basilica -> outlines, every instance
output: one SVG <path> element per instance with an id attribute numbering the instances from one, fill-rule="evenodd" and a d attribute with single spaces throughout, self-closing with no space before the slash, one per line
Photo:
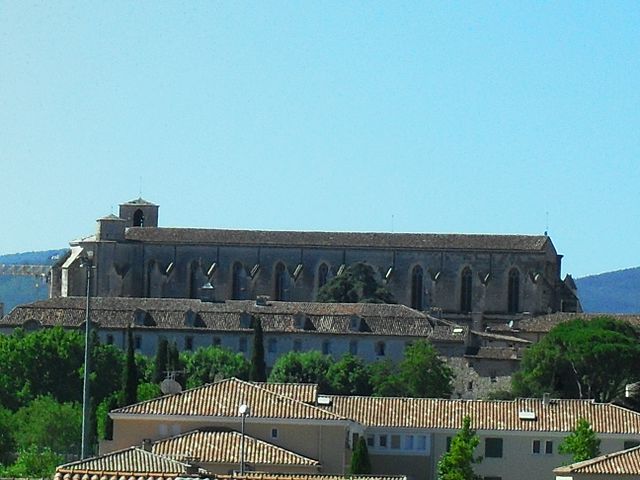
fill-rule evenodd
<path id="1" fill-rule="evenodd" d="M 158 206 L 140 198 L 120 205 L 118 216 L 111 215 L 98 219 L 95 234 L 71 243 L 71 251 L 52 268 L 51 297 L 83 296 L 90 278 L 92 295 L 100 297 L 197 298 L 214 301 L 255 299 L 264 295 L 278 301 L 314 302 L 319 289 L 351 264 L 365 262 L 373 267 L 379 280 L 387 286 L 397 302 L 422 311 L 453 319 L 471 318 L 473 314 L 501 320 L 561 311 L 574 312 L 581 310 L 574 282 L 569 275 L 561 279 L 561 257 L 547 235 L 509 235 L 267 231 L 159 227 Z"/>

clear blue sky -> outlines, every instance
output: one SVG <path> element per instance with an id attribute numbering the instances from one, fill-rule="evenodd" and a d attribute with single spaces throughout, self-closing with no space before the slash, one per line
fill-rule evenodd
<path id="1" fill-rule="evenodd" d="M 161 226 L 310 230 L 543 234 L 547 224 L 556 248 L 565 256 L 563 272 L 579 276 L 640 265 L 640 4 L 634 1 L 572 2 L 239 2 L 33 2 L 0 0 L 0 178 L 2 187 L 0 253 L 56 248 L 95 230 L 95 218 L 117 210 L 117 203 L 141 196 L 160 205 Z"/>

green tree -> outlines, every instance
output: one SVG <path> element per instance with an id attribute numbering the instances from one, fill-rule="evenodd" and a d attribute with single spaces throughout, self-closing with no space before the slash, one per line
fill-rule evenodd
<path id="1" fill-rule="evenodd" d="M 161 383 L 166 376 L 166 371 L 168 370 L 169 344 L 165 337 L 161 337 L 159 341 L 154 360 L 154 366 L 153 377 L 152 382 L 157 384 Z"/>
<path id="2" fill-rule="evenodd" d="M 249 378 L 250 380 L 258 382 L 265 382 L 267 378 L 264 350 L 264 344 L 262 323 L 260 317 L 254 317 L 253 322 L 253 327 L 254 331 L 253 338 L 253 346 Z"/>
<path id="3" fill-rule="evenodd" d="M 14 436 L 14 427 L 13 412 L 6 408 L 0 405 L 0 464 L 6 464 L 9 459 L 11 454 L 15 452 L 16 446 Z"/>
<path id="4" fill-rule="evenodd" d="M 351 354 L 345 354 L 337 361 L 329 366 L 326 377 L 331 393 L 341 395 L 370 395 L 372 391 L 369 379 L 369 372 L 363 361 L 358 357 Z"/>
<path id="5" fill-rule="evenodd" d="M 186 358 L 187 388 L 193 388 L 208 383 L 212 382 L 217 378 L 225 378 L 236 377 L 242 379 L 248 379 L 250 364 L 241 353 L 235 353 L 227 349 L 215 346 L 208 346 L 210 347 L 200 348 Z"/>
<path id="6" fill-rule="evenodd" d="M 24 450 L 34 445 L 40 447 L 47 448 L 56 453 L 63 454 L 77 454 L 80 450 L 82 415 L 81 405 L 74 403 L 60 403 L 50 396 L 43 396 L 37 398 L 24 407 L 18 410 L 15 414 L 13 425 L 16 443 L 19 449 Z"/>
<path id="7" fill-rule="evenodd" d="M 18 328 L 9 336 L 0 335 L 0 403 L 14 411 L 41 395 L 50 395 L 62 402 L 80 400 L 82 389 L 81 367 L 84 359 L 84 337 L 77 331 L 66 332 L 60 327 L 50 328 L 28 333 Z"/>
<path id="8" fill-rule="evenodd" d="M 559 447 L 560 454 L 568 454 L 572 455 L 572 463 L 588 460 L 601 454 L 599 448 L 600 442 L 588 421 L 584 418 L 580 418 L 577 423 L 576 427 L 572 433 L 563 440 Z"/>
<path id="9" fill-rule="evenodd" d="M 7 478 L 51 478 L 55 472 L 56 466 L 62 463 L 63 457 L 45 447 L 40 447 L 32 445 L 27 448 L 20 451 L 16 462 L 12 465 L 0 471 L 0 476 Z"/>
<path id="10" fill-rule="evenodd" d="M 339 275 L 333 278 L 322 287 L 319 291 L 317 297 L 317 302 L 334 303 L 395 303 L 393 297 L 388 289 L 377 280 L 373 267 L 365 263 L 356 263 L 348 267 Z"/>
<path id="11" fill-rule="evenodd" d="M 403 359 L 400 363 L 398 369 L 401 382 L 405 387 L 407 396 L 421 398 L 449 398 L 452 391 L 453 372 L 443 360 L 439 358 L 438 354 L 434 347 L 427 340 L 419 340 L 406 348 Z"/>
<path id="12" fill-rule="evenodd" d="M 91 353 L 92 355 L 91 365 L 92 371 L 90 376 L 91 380 L 91 396 L 93 401 L 97 404 L 101 402 L 115 391 L 119 390 L 121 386 L 125 356 L 121 349 L 113 345 L 104 345 L 97 343 L 92 347 Z"/>
<path id="13" fill-rule="evenodd" d="M 479 438 L 471 427 L 471 417 L 465 416 L 463 420 L 463 425 L 461 430 L 452 438 L 449 450 L 440 459 L 437 466 L 438 474 L 438 480 L 479 480 L 482 478 L 473 472 L 473 465 L 481 461 L 481 457 L 474 457 L 474 452 L 479 443 Z"/>
<path id="14" fill-rule="evenodd" d="M 127 345 L 126 360 L 123 379 L 123 401 L 126 406 L 137 402 L 137 395 L 138 375 L 135 356 L 133 332 L 131 328 L 127 328 Z"/>
<path id="15" fill-rule="evenodd" d="M 354 448 L 351 460 L 349 473 L 353 475 L 366 475 L 372 473 L 372 469 L 366 442 L 364 437 L 360 436 Z"/>
<path id="16" fill-rule="evenodd" d="M 96 410 L 96 420 L 97 424 L 96 429 L 98 438 L 100 439 L 113 440 L 113 421 L 108 414 L 111 410 L 118 408 L 122 403 L 121 399 L 122 395 L 121 391 L 114 393 L 103 400 L 98 406 Z"/>
<path id="17" fill-rule="evenodd" d="M 159 385 L 155 383 L 144 382 L 137 385 L 137 401 L 141 402 L 162 396 L 163 395 Z"/>
<path id="18" fill-rule="evenodd" d="M 369 376 L 369 380 L 372 390 L 371 395 L 378 397 L 397 397 L 408 396 L 407 390 L 400 377 L 398 370 L 398 366 L 388 359 L 377 361 L 369 364 L 367 368 Z"/>
<path id="19" fill-rule="evenodd" d="M 606 317 L 599 317 L 591 320 L 577 319 L 563 323 L 555 327 L 538 343 L 526 350 L 519 371 L 514 376 L 512 382 L 513 392 L 518 396 L 540 396 L 545 392 L 550 392 L 562 398 L 590 398 L 602 402 L 610 402 L 623 394 L 625 385 L 640 380 L 640 336 L 633 326 L 625 322 Z"/>
<path id="20" fill-rule="evenodd" d="M 326 393 L 330 390 L 327 378 L 327 373 L 334 360 L 329 356 L 323 355 L 319 351 L 296 352 L 291 351 L 284 355 L 280 356 L 274 365 L 268 380 L 271 383 L 316 383 L 320 392 Z"/>

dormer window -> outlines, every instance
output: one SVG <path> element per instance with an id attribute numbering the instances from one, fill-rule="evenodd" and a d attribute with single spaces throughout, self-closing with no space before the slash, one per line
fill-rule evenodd
<path id="1" fill-rule="evenodd" d="M 184 314 L 184 325 L 190 327 L 198 328 L 202 328 L 206 327 L 206 326 L 200 315 L 196 312 L 190 309 Z"/>
<path id="2" fill-rule="evenodd" d="M 251 328 L 252 328 L 252 317 L 251 315 L 246 313 L 242 313 L 240 316 L 240 328 L 246 329 Z"/>
<path id="3" fill-rule="evenodd" d="M 307 318 L 305 314 L 303 313 L 296 313 L 293 318 L 293 320 L 294 328 L 299 329 L 305 329 L 306 327 Z"/>
<path id="4" fill-rule="evenodd" d="M 362 320 L 360 316 L 355 315 L 350 318 L 350 330 L 353 331 L 361 331 L 362 329 Z"/>
<path id="5" fill-rule="evenodd" d="M 154 321 L 152 316 L 147 311 L 138 308 L 134 312 L 134 324 L 137 326 L 156 326 L 156 322 Z"/>

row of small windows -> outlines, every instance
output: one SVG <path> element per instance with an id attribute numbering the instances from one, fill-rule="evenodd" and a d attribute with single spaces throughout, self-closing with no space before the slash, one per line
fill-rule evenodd
<path id="1" fill-rule="evenodd" d="M 366 439 L 368 448 L 375 450 L 394 450 L 417 451 L 427 451 L 427 435 L 399 434 L 369 434 Z"/>
<path id="2" fill-rule="evenodd" d="M 383 341 L 379 341 L 373 344 L 374 352 L 376 356 L 381 357 L 386 355 L 386 343 Z M 272 338 L 267 340 L 267 352 L 271 354 L 278 354 L 278 339 Z M 321 343 L 321 350 L 324 355 L 329 355 L 333 353 L 333 342 L 326 340 Z M 238 351 L 245 353 L 248 351 L 248 337 L 240 337 L 238 340 Z M 194 336 L 185 336 L 183 346 L 184 350 L 191 351 L 194 349 Z M 359 351 L 359 342 L 352 339 L 349 343 L 349 353 L 353 355 L 358 355 Z M 141 350 L 143 346 L 143 340 L 142 335 L 134 335 L 134 349 Z M 297 339 L 293 341 L 293 351 L 297 352 L 302 351 L 303 346 L 302 341 Z M 222 337 L 214 336 L 210 345 L 218 347 L 222 345 Z M 114 344 L 114 337 L 111 333 L 106 336 L 106 343 L 110 345 Z"/>

